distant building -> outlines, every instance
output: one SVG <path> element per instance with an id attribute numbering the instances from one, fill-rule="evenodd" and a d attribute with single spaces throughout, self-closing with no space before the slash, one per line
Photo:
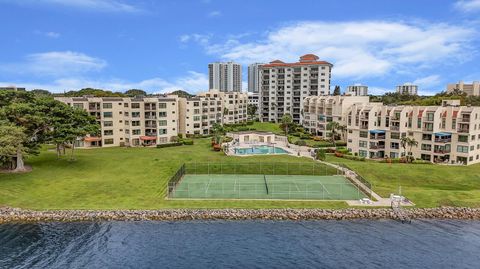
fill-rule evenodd
<path id="1" fill-rule="evenodd" d="M 302 123 L 302 117 L 303 101 L 305 97 L 314 96 L 328 95 L 330 91 L 330 83 L 332 64 L 328 62 L 319 60 L 318 56 L 311 54 L 307 54 L 300 57 L 299 62 L 291 63 L 285 63 L 279 60 L 273 61 L 260 67 L 261 86 L 259 98 L 259 108 L 260 120 L 264 122 L 277 122 L 287 113 L 291 115 L 295 123 Z"/>
<path id="2" fill-rule="evenodd" d="M 346 91 L 345 94 L 345 95 L 356 96 L 368 96 L 368 86 L 358 85 L 354 85 L 352 86 L 348 86 Z"/>
<path id="3" fill-rule="evenodd" d="M 260 79 L 259 66 L 263 65 L 260 63 L 253 63 L 255 64 L 250 64 L 248 67 L 248 90 L 249 92 L 258 93 L 260 88 Z"/>
<path id="4" fill-rule="evenodd" d="M 418 86 L 410 83 L 405 83 L 405 84 L 398 86 L 396 86 L 396 92 L 399 93 L 404 94 L 417 95 L 418 93 Z"/>
<path id="5" fill-rule="evenodd" d="M 462 81 L 457 82 L 459 83 L 452 84 L 448 84 L 447 87 L 447 93 L 451 93 L 455 90 L 465 93 L 469 96 L 480 96 L 480 83 L 479 81 L 475 81 L 471 84 L 466 84 Z"/>
<path id="6" fill-rule="evenodd" d="M 248 104 L 255 105 L 258 107 L 259 103 L 259 94 L 257 93 L 248 93 Z"/>
<path id="7" fill-rule="evenodd" d="M 0 90 L 4 90 L 19 91 L 26 91 L 26 88 L 13 86 L 9 86 L 5 87 L 0 87 Z"/>
<path id="8" fill-rule="evenodd" d="M 216 89 L 222 92 L 241 92 L 242 88 L 242 69 L 241 65 L 233 62 L 216 62 L 209 64 L 209 89 Z"/>

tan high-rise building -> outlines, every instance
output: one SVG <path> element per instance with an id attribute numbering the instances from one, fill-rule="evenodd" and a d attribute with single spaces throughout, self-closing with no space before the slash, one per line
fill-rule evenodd
<path id="1" fill-rule="evenodd" d="M 293 63 L 285 63 L 279 60 L 274 61 L 260 66 L 260 78 L 261 86 L 259 94 L 259 110 L 260 120 L 264 122 L 277 122 L 287 113 L 291 115 L 295 123 L 302 123 L 302 117 L 303 101 L 306 96 L 315 96 L 328 95 L 330 91 L 330 83 L 332 64 L 325 61 L 320 61 L 316 55 L 311 54 L 307 54 L 300 57 L 299 62 Z"/>
<path id="2" fill-rule="evenodd" d="M 452 84 L 448 84 L 447 87 L 447 93 L 451 93 L 457 90 L 463 93 L 465 93 L 469 96 L 480 96 L 480 83 L 479 81 L 475 81 L 470 84 L 466 84 L 462 81 L 460 81 L 460 82 Z"/>

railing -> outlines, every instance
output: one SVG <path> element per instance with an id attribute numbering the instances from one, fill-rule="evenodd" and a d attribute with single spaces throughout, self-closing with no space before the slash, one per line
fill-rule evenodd
<path id="1" fill-rule="evenodd" d="M 451 142 L 451 138 L 447 139 L 435 139 L 435 142 L 438 143 L 446 143 Z"/>
<path id="2" fill-rule="evenodd" d="M 398 126 L 390 126 L 390 130 L 392 130 L 396 131 L 400 130 L 400 127 Z"/>
<path id="3" fill-rule="evenodd" d="M 460 133 L 469 133 L 469 129 L 463 128 L 461 128 L 456 130 Z"/>
<path id="4" fill-rule="evenodd" d="M 356 179 L 360 181 L 367 189 L 366 189 L 359 185 L 353 180 L 351 180 L 352 183 L 371 197 L 372 193 L 372 185 L 371 183 L 356 172 L 355 172 L 356 176 Z M 353 171 L 356 171 L 347 165 L 343 163 L 338 163 L 338 165 L 349 170 Z M 346 178 L 350 179 L 349 177 Z"/>
<path id="5" fill-rule="evenodd" d="M 385 145 L 370 145 L 370 147 L 368 148 L 373 149 L 385 149 Z"/>

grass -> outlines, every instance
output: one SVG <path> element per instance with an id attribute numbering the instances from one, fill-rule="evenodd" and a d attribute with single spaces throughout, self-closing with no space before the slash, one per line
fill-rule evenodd
<path id="1" fill-rule="evenodd" d="M 255 128 L 255 130 L 260 131 L 272 132 L 276 134 L 283 135 L 285 134 L 283 130 L 281 130 L 278 123 L 262 122 L 255 122 L 251 125 L 249 125 L 246 127 Z"/>
<path id="2" fill-rule="evenodd" d="M 287 156 L 269 156 L 267 160 L 264 156 L 242 157 L 228 157 L 220 152 L 211 151 L 210 138 L 195 140 L 195 145 L 166 148 L 113 148 L 85 149 L 76 151 L 76 161 L 69 161 L 65 158 L 57 160 L 55 152 L 51 150 L 43 149 L 40 155 L 28 159 L 26 163 L 33 167 L 33 172 L 22 174 L 0 174 L 0 205 L 34 209 L 150 209 L 173 208 L 344 208 L 348 206 L 342 202 L 278 201 L 252 201 L 244 200 L 238 201 L 226 200 L 192 201 L 165 200 L 166 184 L 182 163 L 195 161 L 208 162 L 238 163 L 245 162 L 314 162 L 310 159 Z"/>
<path id="3" fill-rule="evenodd" d="M 384 197 L 388 197 L 390 193 L 398 193 L 400 185 L 402 194 L 409 198 L 419 207 L 456 206 L 480 207 L 480 165 L 460 166 L 446 166 L 427 164 L 394 164 L 380 163 L 373 161 L 364 162 L 349 160 L 328 155 L 327 162 L 344 163 L 356 171 L 373 185 L 373 190 Z"/>
<path id="4" fill-rule="evenodd" d="M 297 141 L 301 140 L 305 141 L 307 146 L 312 147 L 321 147 L 327 145 L 331 145 L 332 143 L 331 141 L 327 141 L 323 140 L 319 141 L 315 141 L 314 139 L 301 139 L 300 137 L 294 136 L 290 136 L 291 142 L 291 143 L 295 144 Z M 339 139 L 337 142 L 341 142 Z"/>

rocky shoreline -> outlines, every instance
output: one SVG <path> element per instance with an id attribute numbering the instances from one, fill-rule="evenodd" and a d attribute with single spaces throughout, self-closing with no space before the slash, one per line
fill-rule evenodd
<path id="1" fill-rule="evenodd" d="M 38 211 L 6 207 L 0 207 L 0 223 L 30 222 L 67 222 L 90 221 L 141 221 L 145 220 L 164 221 L 191 220 L 321 220 L 341 220 L 364 219 L 400 219 L 396 212 L 389 208 L 369 209 L 342 209 L 338 210 L 320 209 L 213 209 L 183 209 L 161 210 L 60 210 Z M 480 220 L 480 208 L 440 207 L 442 208 L 418 208 L 406 209 L 402 211 L 402 216 L 411 219 L 447 219 Z"/>

